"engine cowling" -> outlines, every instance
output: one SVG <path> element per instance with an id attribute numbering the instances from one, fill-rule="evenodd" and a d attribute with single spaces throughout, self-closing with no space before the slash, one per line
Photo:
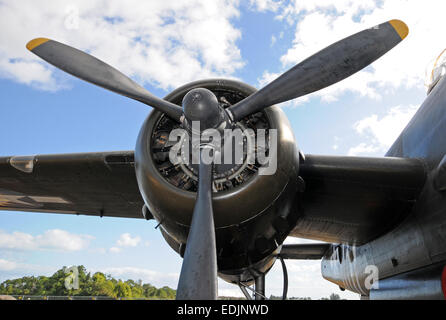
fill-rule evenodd
<path id="1" fill-rule="evenodd" d="M 294 226 L 297 219 L 298 209 L 297 191 L 298 185 L 299 155 L 292 130 L 286 117 L 279 107 L 273 106 L 245 118 L 237 124 L 240 128 L 263 129 L 277 129 L 277 168 L 273 174 L 262 175 L 258 173 L 261 166 L 257 161 L 253 166 L 246 163 L 228 168 L 219 167 L 214 174 L 213 208 L 216 232 L 218 269 L 220 277 L 231 282 L 250 282 L 256 274 L 268 271 L 275 261 L 275 252 Z M 146 119 L 139 134 L 135 150 L 135 163 L 137 180 L 145 203 L 155 219 L 159 222 L 162 233 L 171 247 L 181 255 L 184 251 L 196 197 L 196 174 L 192 166 L 172 164 L 163 148 L 171 131 L 181 126 L 160 112 L 153 110 Z M 179 105 L 186 93 L 195 88 L 206 88 L 214 93 L 223 107 L 227 107 L 243 99 L 257 90 L 246 84 L 232 80 L 204 80 L 191 83 L 177 89 L 164 98 L 169 101 Z"/>

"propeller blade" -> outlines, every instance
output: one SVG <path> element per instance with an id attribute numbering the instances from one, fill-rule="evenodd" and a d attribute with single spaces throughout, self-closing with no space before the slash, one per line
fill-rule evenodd
<path id="1" fill-rule="evenodd" d="M 27 49 L 54 66 L 76 77 L 122 95 L 126 96 L 151 106 L 179 121 L 182 114 L 182 108 L 174 104 L 159 98 L 153 95 L 148 91 L 114 68 L 98 59 L 84 52 L 56 41 L 44 38 L 37 38 L 32 40 L 26 45 Z"/>
<path id="2" fill-rule="evenodd" d="M 367 66 L 390 50 L 408 35 L 408 28 L 405 23 L 399 20 L 391 20 L 382 24 L 355 34 L 337 42 L 316 53 L 286 72 L 266 86 L 228 109 L 232 115 L 233 119 L 237 121 L 268 106 L 286 101 L 320 90 L 344 79 L 352 75 Z"/>
<path id="3" fill-rule="evenodd" d="M 186 248 L 178 285 L 176 298 L 179 300 L 217 300 L 217 262 L 215 232 L 212 203 L 212 164 L 205 164 L 202 159 L 199 165 L 199 171 L 198 194 L 194 209 L 192 221 L 187 241 Z"/>

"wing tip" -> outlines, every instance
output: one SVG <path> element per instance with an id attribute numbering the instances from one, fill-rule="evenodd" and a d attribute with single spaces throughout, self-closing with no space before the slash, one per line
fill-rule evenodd
<path id="1" fill-rule="evenodd" d="M 50 40 L 51 39 L 43 38 L 36 38 L 30 41 L 26 44 L 26 48 L 31 51 L 35 48 L 46 42 Z"/>
<path id="2" fill-rule="evenodd" d="M 402 40 L 403 39 L 406 38 L 409 32 L 409 29 L 407 25 L 402 21 L 397 19 L 392 19 L 394 20 L 390 20 L 389 22 L 398 34 Z"/>

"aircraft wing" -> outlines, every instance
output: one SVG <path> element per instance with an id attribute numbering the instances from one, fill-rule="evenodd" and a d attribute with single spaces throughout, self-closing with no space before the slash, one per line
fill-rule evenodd
<path id="1" fill-rule="evenodd" d="M 383 157 L 385 158 L 334 156 L 306 155 L 300 166 L 300 175 L 305 182 L 305 190 L 298 194 L 302 205 L 297 224 L 289 235 L 294 237 L 314 239 L 334 243 L 362 244 L 374 239 L 394 227 L 409 214 L 421 191 L 426 179 L 426 172 L 423 161 L 416 159 Z"/>
<path id="2" fill-rule="evenodd" d="M 0 210 L 9 210 L 75 214 L 133 218 L 143 218 L 142 209 L 144 204 L 137 185 L 134 167 L 134 151 L 119 151 L 117 152 L 108 152 L 65 154 L 7 157 L 0 157 Z"/>
<path id="3" fill-rule="evenodd" d="M 348 157 L 307 155 L 300 168 L 300 174 L 305 182 L 305 191 L 298 195 L 302 201 L 302 211 L 295 227 L 289 236 L 321 240 L 332 243 L 347 243 L 360 244 L 371 240 L 393 227 L 410 212 L 423 186 L 426 174 L 423 163 L 416 159 Z M 144 204 L 137 185 L 134 169 L 134 151 L 107 152 L 49 155 L 40 155 L 24 157 L 0 157 L 0 210 L 47 212 L 133 218 L 143 218 L 141 211 Z"/>

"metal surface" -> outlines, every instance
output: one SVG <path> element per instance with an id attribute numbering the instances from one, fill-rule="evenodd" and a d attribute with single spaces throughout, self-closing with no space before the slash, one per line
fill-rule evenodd
<path id="1" fill-rule="evenodd" d="M 248 98 L 229 108 L 229 112 L 233 114 L 234 119 L 238 120 L 252 113 L 259 111 L 268 106 L 296 98 L 322 89 L 346 78 L 364 68 L 383 55 L 399 43 L 407 34 L 400 34 L 395 28 L 396 23 L 402 28 L 408 28 L 401 21 L 393 20 L 355 34 L 333 44 L 303 61 Z"/>
<path id="2" fill-rule="evenodd" d="M 243 145 L 243 151 L 239 158 L 240 162 L 232 162 L 220 161 L 214 165 L 213 189 L 215 193 L 235 188 L 246 183 L 255 176 L 262 166 L 254 152 L 258 130 L 267 130 L 270 122 L 262 112 L 249 116 L 234 124 L 228 124 L 229 128 L 223 125 L 218 128 L 221 134 L 223 147 L 215 149 L 223 160 L 227 152 L 235 156 L 235 147 L 237 143 L 227 143 L 237 131 L 241 134 L 241 138 L 236 137 L 233 141 L 240 141 Z M 190 154 L 179 152 L 174 152 L 175 158 L 180 160 L 178 165 L 171 162 L 170 151 L 176 150 L 181 151 L 176 144 L 178 139 L 169 139 L 170 133 L 182 128 L 181 124 L 174 121 L 167 116 L 162 115 L 155 124 L 152 130 L 151 151 L 155 164 L 162 177 L 177 188 L 188 191 L 197 192 L 198 170 L 197 165 L 192 163 Z M 231 90 L 214 90 L 222 109 L 240 100 L 244 96 Z M 179 138 L 179 145 L 193 148 L 190 136 L 182 135 Z M 183 122 L 188 131 L 192 131 L 186 116 Z M 265 144 L 265 152 L 269 152 L 269 146 Z M 221 133 L 221 129 L 230 131 Z"/>
<path id="3" fill-rule="evenodd" d="M 283 274 L 283 289 L 282 300 L 286 300 L 287 299 L 288 285 L 288 273 L 285 262 L 283 257 L 279 256 L 282 268 Z"/>
<path id="4" fill-rule="evenodd" d="M 318 244 L 293 244 L 283 245 L 280 252 L 279 256 L 281 259 L 314 260 L 320 260 L 324 255 L 330 247 L 331 245 L 327 243 L 322 243 Z"/>
<path id="5" fill-rule="evenodd" d="M 134 151 L 118 151 L 113 152 L 78 153 L 70 154 L 37 155 L 30 157 L 0 157 L 0 210 L 10 210 L 55 213 L 59 213 L 132 218 L 143 218 L 142 210 L 144 203 L 139 192 L 134 169 Z M 18 167 L 20 162 L 25 166 L 30 160 L 33 165 L 27 167 L 33 170 L 24 170 L 25 167 Z"/>
<path id="6" fill-rule="evenodd" d="M 252 297 L 248 292 L 245 286 L 244 286 L 240 283 L 238 283 L 238 285 L 240 289 L 244 295 L 247 300 L 252 300 Z"/>
<path id="7" fill-rule="evenodd" d="M 254 293 L 253 294 L 255 297 L 256 293 L 260 298 L 264 298 L 259 300 L 266 300 L 266 296 L 265 296 L 258 292 L 256 292 L 256 290 L 247 285 L 243 283 L 239 282 L 238 284 L 240 287 L 244 287 L 245 289 L 249 290 Z M 248 300 L 252 300 L 252 296 L 251 299 Z"/>
<path id="8" fill-rule="evenodd" d="M 446 155 L 445 155 L 440 162 L 437 167 L 433 172 L 433 183 L 436 190 L 442 192 L 442 191 L 446 191 Z"/>
<path id="9" fill-rule="evenodd" d="M 184 97 L 182 102 L 184 115 L 187 121 L 190 130 L 194 121 L 198 122 L 200 126 L 200 130 L 205 130 L 211 128 L 217 129 L 224 120 L 224 110 L 219 105 L 217 98 L 213 92 L 204 88 L 196 88 L 189 91 Z"/>
<path id="10" fill-rule="evenodd" d="M 284 240 L 295 223 L 299 211 L 294 196 L 298 186 L 298 152 L 292 131 L 286 118 L 280 108 L 270 107 L 263 111 L 271 129 L 277 129 L 277 151 L 277 171 L 271 175 L 262 175 L 256 174 L 245 183 L 213 194 L 213 206 L 216 231 L 219 275 L 225 280 L 236 284 L 240 281 L 245 282 L 253 280 L 250 269 L 255 269 L 264 272 L 270 269 L 276 258 L 273 253 Z M 173 185 L 164 178 L 157 167 L 151 149 L 154 128 L 162 114 L 154 110 L 148 117 L 141 130 L 135 150 L 135 161 L 138 183 L 144 199 L 151 212 L 157 221 L 163 221 L 161 227 L 177 245 L 172 247 L 178 248 L 186 242 L 195 201 L 195 192 L 185 191 Z M 237 96 L 247 96 L 256 89 L 237 81 L 212 79 L 192 83 L 176 90 L 165 98 L 179 105 L 186 93 L 195 88 L 205 88 L 215 93 L 224 92 Z"/>
<path id="11" fill-rule="evenodd" d="M 379 279 L 387 278 L 413 270 L 419 269 L 439 262 L 446 261 L 446 248 L 444 244 L 446 240 L 446 194 L 435 189 L 433 180 L 435 176 L 436 169 L 446 153 L 446 146 L 444 139 L 446 124 L 446 82 L 443 77 L 432 91 L 409 123 L 387 153 L 391 157 L 402 157 L 410 159 L 422 159 L 426 164 L 427 178 L 422 191 L 410 213 L 399 225 L 382 236 L 364 245 L 355 247 L 341 246 L 344 257 L 350 255 L 345 252 L 353 252 L 353 260 L 340 262 L 339 257 L 335 250 L 330 250 L 322 261 L 322 274 L 324 278 L 352 291 L 367 295 L 369 291 L 364 285 L 367 275 L 365 271 L 368 266 L 375 266 L 379 272 Z"/>
<path id="12" fill-rule="evenodd" d="M 435 265 L 419 269 L 392 277 L 384 279 L 379 281 L 379 287 L 370 291 L 370 299 L 373 300 L 446 300 L 446 292 L 442 286 L 442 277 L 446 271 L 445 263 L 441 263 Z"/>
<path id="13" fill-rule="evenodd" d="M 308 238 L 335 243 L 363 244 L 374 239 L 390 230 L 403 220 L 410 212 L 426 181 L 426 171 L 424 162 L 417 159 L 331 156 L 306 155 L 305 161 L 300 164 L 300 176 L 305 180 L 305 191 L 302 195 L 302 203 L 303 211 L 290 235 L 297 237 Z"/>
<path id="14" fill-rule="evenodd" d="M 215 231 L 212 204 L 212 164 L 207 164 L 202 160 L 202 150 L 200 156 L 201 159 L 199 167 L 199 187 L 190 230 L 186 244 L 186 248 L 176 295 L 177 300 L 217 300 L 217 269 L 216 246 Z"/>
<path id="15" fill-rule="evenodd" d="M 136 100 L 151 106 L 167 114 L 174 119 L 179 121 L 182 114 L 182 109 L 176 105 L 155 96 L 116 69 L 88 54 L 79 50 L 53 40 L 48 40 L 34 47 L 27 46 L 32 52 L 41 58 L 60 69 L 76 77 L 114 92 Z"/>
<path id="16" fill-rule="evenodd" d="M 255 300 L 265 300 L 265 274 L 262 274 L 255 278 Z"/>

